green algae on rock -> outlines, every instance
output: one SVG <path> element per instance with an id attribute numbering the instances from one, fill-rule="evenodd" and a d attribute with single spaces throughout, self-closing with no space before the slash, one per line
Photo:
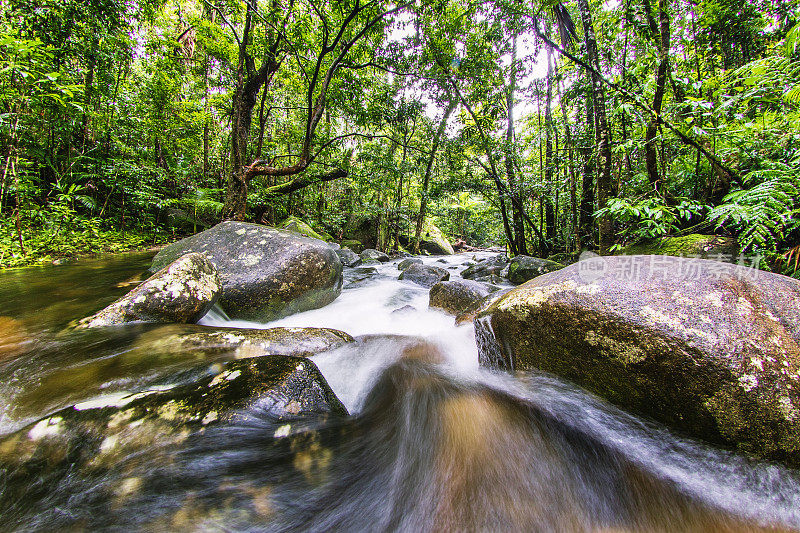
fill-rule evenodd
<path id="1" fill-rule="evenodd" d="M 319 308 L 331 302 L 340 294 L 342 285 L 342 264 L 334 250 L 323 241 L 301 236 L 293 232 L 247 223 L 228 221 L 219 224 L 210 229 L 167 246 L 155 256 L 150 270 L 157 269 L 179 256 L 189 252 L 202 252 L 216 267 L 223 283 L 219 303 L 231 318 L 268 321 L 306 310 Z"/>
<path id="2" fill-rule="evenodd" d="M 568 379 L 620 406 L 654 418 L 689 435 L 715 443 L 736 446 L 740 451 L 800 467 L 800 308 L 800 282 L 787 277 L 714 261 L 663 256 L 619 256 L 592 259 L 594 265 L 583 261 L 559 271 L 540 276 L 506 294 L 480 313 L 475 323 L 482 365 L 513 370 L 541 370 Z"/>
<path id="3" fill-rule="evenodd" d="M 451 280 L 437 283 L 431 288 L 429 295 L 429 307 L 441 309 L 453 315 L 458 316 L 472 307 L 489 295 L 490 291 L 487 285 L 481 283 L 469 280 Z"/>
<path id="4" fill-rule="evenodd" d="M 511 259 L 508 265 L 507 277 L 513 284 L 520 284 L 530 280 L 538 276 L 564 268 L 564 265 L 550 260 L 538 258 L 522 255 L 518 255 Z"/>
<path id="5" fill-rule="evenodd" d="M 732 262 L 737 257 L 738 251 L 738 246 L 735 238 L 715 235 L 690 234 L 685 236 L 678 236 L 664 237 L 649 243 L 643 243 L 630 245 L 621 252 L 626 255 L 650 255 L 654 254 L 661 255 L 680 256 L 719 260 Z"/>

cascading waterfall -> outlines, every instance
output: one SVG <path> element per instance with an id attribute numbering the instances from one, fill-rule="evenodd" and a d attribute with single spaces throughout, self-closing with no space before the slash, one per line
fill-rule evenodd
<path id="1" fill-rule="evenodd" d="M 709 531 L 800 530 L 800 481 L 796 473 L 779 466 L 753 463 L 740 456 L 676 437 L 666 430 L 621 411 L 550 375 L 493 372 L 479 368 L 476 337 L 484 357 L 501 358 L 488 323 L 454 325 L 453 317 L 427 307 L 427 290 L 398 279 L 396 262 L 374 266 L 375 271 L 348 269 L 343 294 L 329 306 L 265 324 L 229 320 L 220 309 L 208 314 L 202 323 L 241 327 L 312 326 L 342 329 L 358 339 L 312 358 L 352 416 L 320 422 L 275 420 L 256 404 L 209 430 L 166 442 L 155 439 L 114 464 L 29 480 L 22 471 L 0 476 L 0 528 L 26 530 L 74 528 L 79 530 L 322 531 Z M 93 355 L 95 361 L 116 360 L 132 351 L 129 338 L 73 345 Z M 140 382 L 94 373 L 100 381 L 85 394 L 141 386 Z M 36 382 L 46 381 L 53 369 L 35 357 L 29 367 L 15 361 L 15 371 L 39 372 Z M 20 389 L 0 386 L 5 401 L 14 404 Z M 459 265 L 469 258 L 454 255 L 445 266 Z M 63 364 L 80 365 L 76 358 L 64 357 Z M 435 264 L 440 258 L 425 258 L 426 263 Z"/>

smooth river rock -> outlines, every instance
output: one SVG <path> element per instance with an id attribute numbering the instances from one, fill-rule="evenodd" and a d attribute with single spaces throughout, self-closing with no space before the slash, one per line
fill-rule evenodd
<path id="1" fill-rule="evenodd" d="M 366 249 L 361 252 L 360 256 L 363 261 L 371 261 L 386 262 L 390 260 L 390 257 L 386 254 L 378 250 L 374 249 Z"/>
<path id="2" fill-rule="evenodd" d="M 79 329 L 118 325 L 135 322 L 192 323 L 203 317 L 218 299 L 222 285 L 220 277 L 215 267 L 202 253 L 187 253 L 164 267 L 127 294 L 92 316 L 81 319 L 75 327 Z"/>
<path id="3" fill-rule="evenodd" d="M 360 256 L 353 251 L 346 247 L 335 250 L 337 255 L 344 266 L 349 267 L 354 267 L 358 266 L 362 264 L 362 260 Z"/>
<path id="4" fill-rule="evenodd" d="M 447 270 L 437 267 L 423 265 L 415 263 L 411 265 L 399 274 L 398 279 L 411 281 L 426 288 L 432 288 L 437 282 L 449 280 L 450 274 Z"/>
<path id="5" fill-rule="evenodd" d="M 429 295 L 429 307 L 441 309 L 453 315 L 457 316 L 463 313 L 484 299 L 490 292 L 489 288 L 484 284 L 469 280 L 452 280 L 436 283 L 431 289 Z"/>
<path id="6" fill-rule="evenodd" d="M 154 257 L 152 271 L 188 252 L 203 252 L 216 267 L 222 280 L 222 292 L 218 301 L 229 317 L 266 322 L 295 313 L 325 306 L 340 295 L 342 284 L 342 265 L 335 251 L 323 241 L 302 236 L 294 232 L 241 222 L 226 221 L 200 233 L 167 246 Z"/>
<path id="7" fill-rule="evenodd" d="M 482 366 L 512 370 L 542 370 L 572 381 L 619 406 L 646 415 L 686 434 L 718 444 L 735 446 L 742 452 L 800 467 L 800 282 L 791 278 L 715 261 L 661 256 L 619 256 L 593 259 L 538 277 L 508 293 L 479 314 L 475 322 Z"/>

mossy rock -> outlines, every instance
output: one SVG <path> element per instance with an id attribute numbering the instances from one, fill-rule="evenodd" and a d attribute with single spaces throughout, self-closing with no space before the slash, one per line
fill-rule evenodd
<path id="1" fill-rule="evenodd" d="M 222 280 L 222 291 L 218 303 L 230 317 L 266 322 L 295 313 L 324 306 L 334 300 L 341 293 L 342 279 L 342 264 L 334 250 L 322 240 L 302 236 L 294 232 L 247 223 L 228 221 L 163 248 L 154 258 L 151 270 L 158 270 L 178 257 L 190 252 L 202 252 L 217 269 Z"/>
<path id="2" fill-rule="evenodd" d="M 317 232 L 307 223 L 291 215 L 278 226 L 281 229 L 289 230 L 304 236 L 325 241 L 331 240 L 329 235 L 327 238 Z"/>
<path id="3" fill-rule="evenodd" d="M 800 282 L 787 277 L 715 261 L 664 256 L 615 256 L 588 260 L 536 278 L 506 294 L 478 316 L 475 320 L 482 366 L 550 372 L 574 382 L 624 408 L 655 418 L 671 427 L 710 442 L 737 447 L 742 452 L 800 467 L 800 309 Z"/>
<path id="4" fill-rule="evenodd" d="M 342 248 L 348 248 L 358 254 L 362 252 L 366 247 L 358 240 L 347 239 L 341 241 L 340 244 Z"/>
<path id="5" fill-rule="evenodd" d="M 355 267 L 359 266 L 363 262 L 360 256 L 350 249 L 345 247 L 335 250 L 340 259 L 343 265 L 347 267 Z"/>
<path id="6" fill-rule="evenodd" d="M 511 259 L 508 265 L 507 276 L 510 281 L 515 284 L 520 284 L 530 280 L 538 276 L 564 268 L 564 265 L 556 262 L 545 259 L 531 257 L 522 255 L 518 255 Z"/>
<path id="7" fill-rule="evenodd" d="M 642 243 L 628 246 L 621 253 L 625 255 L 666 255 L 699 258 L 730 262 L 735 262 L 738 254 L 738 246 L 735 238 L 715 235 L 690 234 L 685 236 L 677 237 L 664 237 L 649 243 Z"/>

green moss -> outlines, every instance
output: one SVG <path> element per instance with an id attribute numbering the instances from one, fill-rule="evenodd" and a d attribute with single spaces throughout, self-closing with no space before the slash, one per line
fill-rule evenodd
<path id="1" fill-rule="evenodd" d="M 330 238 L 327 239 L 318 233 L 309 225 L 303 221 L 293 216 L 289 216 L 279 227 L 282 229 L 293 231 L 307 237 L 313 238 L 325 241 L 330 240 Z"/>
<path id="2" fill-rule="evenodd" d="M 691 234 L 686 236 L 676 237 L 665 237 L 650 243 L 641 243 L 626 247 L 621 253 L 625 255 L 651 255 L 656 254 L 674 256 L 687 256 L 710 257 L 716 254 L 736 255 L 736 248 L 735 239 L 714 235 Z"/>

